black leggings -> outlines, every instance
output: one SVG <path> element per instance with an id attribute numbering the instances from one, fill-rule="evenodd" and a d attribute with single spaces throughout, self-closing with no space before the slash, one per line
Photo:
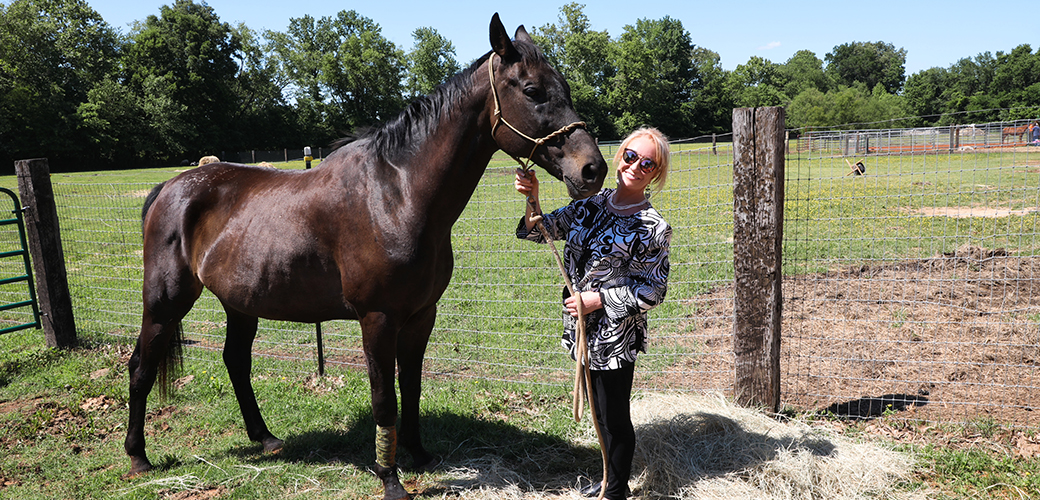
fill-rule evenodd
<path id="1" fill-rule="evenodd" d="M 630 412 L 630 403 L 634 374 L 634 363 L 626 363 L 618 370 L 591 370 L 591 387 L 598 421 L 602 435 L 608 461 L 608 480 L 605 498 L 609 500 L 627 499 L 627 484 L 631 473 L 635 444 L 635 434 Z"/>

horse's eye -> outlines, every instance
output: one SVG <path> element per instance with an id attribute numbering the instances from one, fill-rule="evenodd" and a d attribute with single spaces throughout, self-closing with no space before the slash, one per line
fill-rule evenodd
<path id="1" fill-rule="evenodd" d="M 528 97 L 537 100 L 544 100 L 543 93 L 539 87 L 531 85 L 533 86 L 524 86 L 523 93 Z"/>

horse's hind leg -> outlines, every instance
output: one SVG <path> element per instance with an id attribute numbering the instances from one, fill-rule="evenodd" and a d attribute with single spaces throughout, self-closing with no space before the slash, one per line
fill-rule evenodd
<path id="1" fill-rule="evenodd" d="M 157 324 L 146 318 L 143 322 L 142 330 L 133 353 L 128 364 L 130 381 L 129 388 L 129 418 L 127 436 L 124 442 L 124 448 L 131 461 L 131 467 L 128 476 L 132 476 L 152 470 L 152 466 L 145 453 L 144 427 L 147 407 L 147 398 L 156 380 L 160 366 L 179 325 L 175 323 Z"/>
<path id="2" fill-rule="evenodd" d="M 225 307 L 227 314 L 227 332 L 223 354 L 223 358 L 245 423 L 248 437 L 253 441 L 262 443 L 265 452 L 276 453 L 282 450 L 283 441 L 275 437 L 268 429 L 262 416 L 250 381 L 252 356 L 251 352 L 258 325 L 258 318 L 242 314 Z"/>
<path id="3" fill-rule="evenodd" d="M 179 346 L 174 344 L 181 341 L 181 320 L 191 308 L 201 291 L 201 286 L 191 287 L 177 287 L 183 293 L 173 294 L 146 285 L 144 293 L 145 298 L 141 332 L 128 364 L 129 376 L 129 416 L 127 434 L 123 447 L 131 460 L 131 469 L 128 476 L 137 475 L 153 468 L 146 455 L 144 429 L 148 397 L 161 370 L 165 379 L 170 373 L 174 355 L 179 352 Z M 146 283 L 153 283 L 146 278 Z"/>

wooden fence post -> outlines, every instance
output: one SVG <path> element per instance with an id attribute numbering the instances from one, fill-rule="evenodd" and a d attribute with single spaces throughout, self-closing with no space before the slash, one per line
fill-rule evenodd
<path id="1" fill-rule="evenodd" d="M 47 159 L 16 160 L 15 167 L 22 206 L 26 208 L 25 215 L 26 234 L 33 266 L 41 315 L 41 321 L 48 347 L 70 348 L 76 346 L 76 332 L 55 202 Z"/>
<path id="2" fill-rule="evenodd" d="M 780 337 L 782 294 L 782 233 L 784 186 L 784 151 L 785 113 L 782 107 L 738 108 L 733 111 L 734 224 L 735 308 L 734 334 L 735 380 L 734 393 L 738 403 L 766 408 L 774 412 L 780 410 Z"/>

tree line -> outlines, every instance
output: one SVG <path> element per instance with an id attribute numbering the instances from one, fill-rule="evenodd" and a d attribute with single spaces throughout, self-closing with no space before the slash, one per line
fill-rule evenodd
<path id="1" fill-rule="evenodd" d="M 192 0 L 175 0 L 122 34 L 111 27 L 83 0 L 14 0 L 0 7 L 0 158 L 9 172 L 14 159 L 48 157 L 56 168 L 125 168 L 169 164 L 221 151 L 262 150 L 325 145 L 346 134 L 381 123 L 461 69 L 453 44 L 429 26 L 413 30 L 414 46 L 406 51 L 384 37 L 378 24 L 353 9 L 317 19 L 308 15 L 290 19 L 286 31 L 258 31 L 222 22 L 212 7 Z M 615 37 L 593 28 L 579 3 L 561 6 L 558 22 L 529 29 L 549 60 L 570 82 L 575 107 L 600 140 L 614 140 L 641 124 L 653 124 L 675 139 L 728 132 L 733 107 L 786 106 L 788 127 L 887 126 L 898 118 L 902 127 L 1034 118 L 1040 114 L 1040 56 L 1027 43 L 993 56 L 990 52 L 905 76 L 906 50 L 884 42 L 851 42 L 836 46 L 822 58 L 805 49 L 781 64 L 756 56 L 731 71 L 722 70 L 719 54 L 695 44 L 679 19 L 638 19 Z"/>

